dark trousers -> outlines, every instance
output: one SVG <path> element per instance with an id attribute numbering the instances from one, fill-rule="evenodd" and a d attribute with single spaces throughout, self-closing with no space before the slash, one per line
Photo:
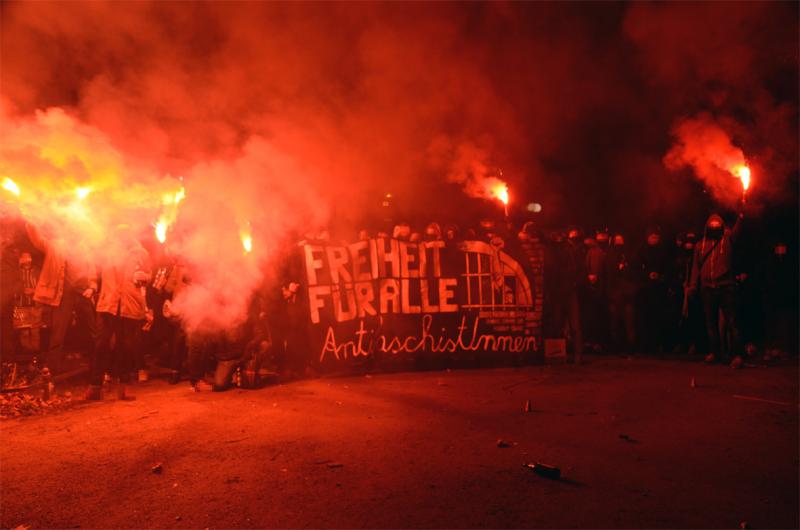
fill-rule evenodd
<path id="1" fill-rule="evenodd" d="M 98 331 L 98 338 L 95 357 L 91 372 L 91 385 L 102 385 L 104 373 L 110 373 L 111 377 L 119 378 L 120 382 L 125 383 L 129 382 L 131 372 L 134 368 L 135 359 L 136 343 L 143 321 L 126 318 L 108 313 L 101 312 L 97 314 Z"/>
<path id="2" fill-rule="evenodd" d="M 182 369 L 187 357 L 187 342 L 186 335 L 182 328 L 178 325 L 170 324 L 172 330 L 169 336 L 167 348 L 168 352 L 167 367 L 179 373 Z"/>
<path id="3" fill-rule="evenodd" d="M 735 355 L 739 354 L 739 347 L 740 343 L 736 312 L 736 289 L 734 285 L 717 287 L 702 287 L 701 292 L 708 339 L 708 352 L 718 355 L 722 353 L 722 346 L 725 338 L 730 337 L 730 349 L 729 354 Z M 727 330 L 726 334 L 721 333 L 719 316 L 721 311 Z"/>
<path id="4" fill-rule="evenodd" d="M 86 298 L 73 289 L 65 287 L 60 305 L 51 308 L 51 319 L 48 349 L 45 355 L 45 362 L 52 372 L 61 372 L 64 362 L 64 344 L 66 336 L 72 322 L 73 311 L 75 312 L 77 323 L 88 335 L 84 353 L 90 361 L 94 356 L 95 344 L 98 338 L 98 326 L 94 306 L 91 300 Z"/>
<path id="5" fill-rule="evenodd" d="M 191 384 L 194 384 L 203 379 L 210 366 L 211 361 L 214 354 L 215 346 L 215 341 L 212 336 L 204 335 L 189 335 L 187 338 L 187 367 Z"/>
<path id="6" fill-rule="evenodd" d="M 634 297 L 614 297 L 612 296 L 609 301 L 610 327 L 613 346 L 622 353 L 631 353 L 636 343 Z"/>
<path id="7" fill-rule="evenodd" d="M 639 299 L 641 322 L 641 345 L 644 352 L 649 353 L 659 353 L 668 349 L 669 319 L 669 297 L 667 287 L 659 282 L 649 282 L 640 289 Z"/>

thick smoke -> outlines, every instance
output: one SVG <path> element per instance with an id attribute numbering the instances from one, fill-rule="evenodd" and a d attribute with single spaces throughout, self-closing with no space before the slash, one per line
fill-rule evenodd
<path id="1" fill-rule="evenodd" d="M 440 198 L 455 181 L 471 196 L 485 196 L 486 178 L 500 176 L 509 184 L 512 207 L 536 200 L 558 222 L 627 223 L 639 225 L 667 212 L 683 219 L 679 206 L 694 192 L 690 179 L 678 180 L 661 162 L 679 126 L 708 112 L 754 165 L 753 200 L 791 202 L 797 179 L 797 4 L 707 4 L 375 3 L 354 5 L 337 3 L 111 2 L 7 2 L 0 4 L 0 100 L 4 139 L 26 139 L 3 149 L 2 162 L 26 193 L 37 190 L 42 204 L 72 204 L 78 185 L 95 187 L 79 204 L 89 216 L 58 223 L 59 209 L 34 208 L 20 196 L 27 217 L 77 248 L 107 253 L 103 241 L 114 224 L 127 221 L 147 235 L 171 207 L 162 198 L 185 187 L 185 195 L 167 232 L 167 247 L 185 257 L 196 270 L 197 286 L 182 302 L 189 325 L 224 324 L 240 318 L 245 301 L 287 236 L 333 224 L 352 228 L 371 215 L 387 191 L 433 220 L 448 213 Z M 86 141 L 71 165 L 54 164 L 39 149 L 48 129 L 65 127 Z M 252 235 L 252 252 L 243 251 L 242 232 Z M 468 208 L 455 213 L 474 222 Z M 43 171 L 49 184 L 38 186 Z"/>
<path id="2" fill-rule="evenodd" d="M 694 118 L 685 119 L 676 125 L 674 132 L 676 143 L 664 158 L 664 163 L 669 170 L 677 170 L 688 166 L 693 168 L 695 174 L 704 181 L 716 199 L 726 205 L 734 205 L 741 196 L 741 184 L 735 171 L 747 165 L 747 161 L 741 149 L 733 145 L 727 132 L 708 114 L 702 114 Z"/>
<path id="3" fill-rule="evenodd" d="M 782 206 L 797 204 L 798 137 L 797 95 L 798 91 L 798 12 L 796 4 L 756 3 L 646 4 L 637 2 L 627 13 L 624 26 L 627 35 L 637 46 L 637 59 L 642 66 L 647 84 L 660 100 L 648 109 L 661 124 L 668 120 L 675 143 L 663 160 L 670 170 L 689 164 L 718 201 L 729 206 L 741 190 L 739 182 L 729 178 L 729 164 L 746 162 L 753 167 L 753 182 L 749 195 L 761 205 Z M 649 98 L 645 102 L 652 105 L 655 99 Z"/>

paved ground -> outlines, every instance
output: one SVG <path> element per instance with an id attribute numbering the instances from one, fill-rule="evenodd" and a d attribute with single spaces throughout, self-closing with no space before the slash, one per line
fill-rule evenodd
<path id="1" fill-rule="evenodd" d="M 798 528 L 798 365 L 732 371 L 726 367 L 676 361 L 596 359 L 582 366 L 414 373 L 311 380 L 254 391 L 193 394 L 186 384 L 176 387 L 153 381 L 138 388 L 138 401 L 91 403 L 49 416 L 0 423 L 1 526 L 106 528 L 407 527 L 737 527 L 743 519 L 756 528 Z M 551 481 L 522 468 L 523 463 L 538 460 L 560 466 L 565 480 Z M 525 400 L 530 399 L 534 412 L 523 412 Z M 738 399 L 734 395 L 766 399 L 774 402 Z M 497 439 L 507 440 L 511 447 L 498 448 Z M 150 469 L 161 462 L 160 475 Z"/>

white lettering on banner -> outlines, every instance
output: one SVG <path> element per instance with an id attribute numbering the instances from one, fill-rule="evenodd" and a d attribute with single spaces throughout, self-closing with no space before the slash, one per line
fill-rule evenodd
<path id="1" fill-rule="evenodd" d="M 377 238 L 345 245 L 304 245 L 304 252 L 308 283 L 309 311 L 312 323 L 320 323 L 322 310 L 331 311 L 335 322 L 344 322 L 360 318 L 382 314 L 411 314 L 457 312 L 459 307 L 455 300 L 455 289 L 458 283 L 457 278 L 442 278 L 441 250 L 445 245 L 443 241 L 412 243 L 393 239 Z"/>
<path id="2" fill-rule="evenodd" d="M 441 328 L 441 334 L 435 334 L 431 332 L 433 317 L 428 314 L 422 316 L 420 333 L 416 335 L 409 335 L 404 337 L 379 335 L 376 342 L 378 351 L 393 354 L 423 352 L 438 353 L 442 352 L 453 353 L 457 351 L 482 351 L 518 353 L 538 351 L 536 337 L 529 336 L 487 333 L 478 332 L 480 317 L 475 318 L 471 327 L 466 324 L 467 316 L 462 316 L 457 335 L 453 338 L 446 328 Z M 342 342 L 337 342 L 334 326 L 329 325 L 319 359 L 321 363 L 329 354 L 337 360 L 343 360 L 349 357 L 365 356 L 370 354 L 364 348 L 365 344 L 364 337 L 371 332 L 365 329 L 362 319 L 353 339 Z"/>

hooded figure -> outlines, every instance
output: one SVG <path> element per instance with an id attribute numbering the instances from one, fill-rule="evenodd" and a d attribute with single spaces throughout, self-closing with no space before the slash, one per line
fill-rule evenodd
<path id="1" fill-rule="evenodd" d="M 608 249 L 605 263 L 611 338 L 613 345 L 619 352 L 632 353 L 636 343 L 635 316 L 635 302 L 637 291 L 637 273 L 633 258 L 627 250 L 624 236 L 620 234 L 615 234 L 612 240 L 612 244 Z"/>
<path id="2" fill-rule="evenodd" d="M 658 228 L 652 228 L 647 231 L 645 244 L 640 248 L 638 259 L 640 271 L 640 287 L 638 295 L 638 311 L 641 327 L 640 342 L 643 349 L 649 353 L 655 353 L 667 351 L 672 345 L 675 330 L 671 328 L 670 309 L 676 305 L 674 295 L 669 288 L 669 282 L 672 275 L 670 254 L 670 250 L 664 241 Z"/>
<path id="3" fill-rule="evenodd" d="M 695 246 L 690 279 L 687 291 L 687 296 L 699 291 L 702 299 L 708 337 L 708 354 L 705 362 L 713 362 L 720 353 L 723 343 L 719 328 L 719 314 L 721 310 L 730 338 L 730 349 L 734 356 L 730 366 L 737 368 L 741 366 L 742 360 L 739 354 L 739 341 L 736 317 L 736 286 L 733 268 L 733 246 L 741 230 L 742 213 L 740 213 L 733 229 L 727 229 L 721 216 L 717 214 L 710 215 L 706 223 L 703 236 Z"/>

